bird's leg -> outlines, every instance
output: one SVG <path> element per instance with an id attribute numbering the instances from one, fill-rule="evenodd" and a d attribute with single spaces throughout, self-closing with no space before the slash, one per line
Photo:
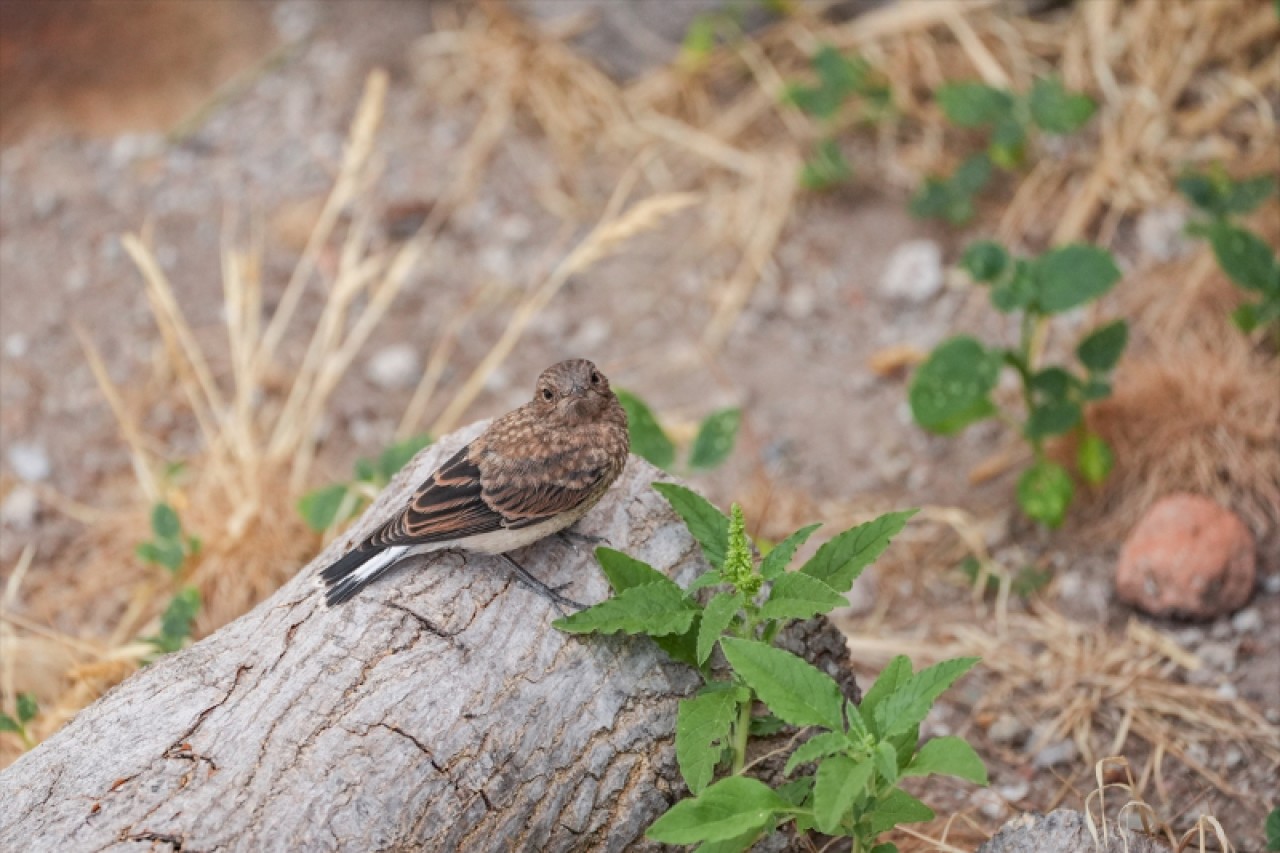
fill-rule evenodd
<path id="1" fill-rule="evenodd" d="M 506 553 L 498 555 L 512 567 L 518 577 L 528 586 L 551 601 L 562 615 L 567 615 L 563 608 L 568 607 L 578 610 L 585 609 L 585 605 L 579 603 L 560 594 L 559 589 L 550 587 L 538 579 Z"/>
<path id="2" fill-rule="evenodd" d="M 583 544 L 593 547 L 608 543 L 604 537 L 583 533 L 571 527 L 559 531 L 556 535 L 560 537 L 568 545 L 577 549 L 578 544 Z"/>

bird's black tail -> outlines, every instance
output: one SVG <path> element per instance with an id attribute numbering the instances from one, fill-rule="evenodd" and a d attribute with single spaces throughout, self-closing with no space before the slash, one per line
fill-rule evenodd
<path id="1" fill-rule="evenodd" d="M 330 607 L 346 602 L 397 562 L 407 548 L 402 546 L 382 549 L 367 549 L 357 547 L 323 570 L 319 576 L 325 587 L 325 603 Z"/>

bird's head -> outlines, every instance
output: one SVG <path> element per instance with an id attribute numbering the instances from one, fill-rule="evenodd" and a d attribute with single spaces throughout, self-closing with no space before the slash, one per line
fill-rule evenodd
<path id="1" fill-rule="evenodd" d="M 610 388 L 609 381 L 592 362 L 584 359 L 570 359 L 555 364 L 543 371 L 537 382 L 533 404 L 550 416 L 554 416 L 570 426 L 598 421 L 617 400 Z"/>

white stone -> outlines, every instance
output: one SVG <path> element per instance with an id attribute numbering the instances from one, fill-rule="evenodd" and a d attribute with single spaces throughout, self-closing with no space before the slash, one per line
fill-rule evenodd
<path id="1" fill-rule="evenodd" d="M 1026 798 L 1030 792 L 1030 784 L 1024 780 L 1011 784 L 1000 786 L 995 789 L 996 793 L 1009 803 L 1016 803 Z"/>
<path id="2" fill-rule="evenodd" d="M 414 348 L 408 344 L 393 344 L 380 349 L 371 357 L 366 366 L 365 375 L 373 384 L 384 390 L 400 390 L 412 387 L 416 384 L 420 376 L 420 360 Z"/>
<path id="3" fill-rule="evenodd" d="M 7 455 L 8 461 L 15 474 L 20 478 L 29 482 L 38 482 L 47 479 L 51 472 L 51 464 L 47 453 L 43 447 L 33 443 L 19 442 L 10 446 Z"/>
<path id="4" fill-rule="evenodd" d="M 1043 747 L 1033 758 L 1033 765 L 1038 768 L 1045 768 L 1067 763 L 1075 759 L 1077 755 L 1077 748 L 1075 742 L 1070 739 L 1064 739 Z"/>
<path id="5" fill-rule="evenodd" d="M 1263 619 L 1257 608 L 1251 607 L 1237 612 L 1232 619 L 1232 625 L 1235 630 L 1240 633 L 1255 633 L 1261 630 L 1263 626 Z"/>
<path id="6" fill-rule="evenodd" d="M 35 521 L 38 508 L 38 499 L 34 490 L 26 485 L 17 485 L 5 498 L 0 504 L 0 524 L 19 530 L 25 530 L 31 528 Z"/>
<path id="7" fill-rule="evenodd" d="M 896 248 L 889 260 L 879 285 L 880 293 L 887 298 L 903 302 L 919 304 L 930 300 L 940 292 L 944 283 L 941 246 L 933 240 L 913 240 L 902 244 Z"/>
<path id="8" fill-rule="evenodd" d="M 1192 245 L 1185 232 L 1187 221 L 1187 214 L 1185 208 L 1173 204 L 1149 209 L 1141 214 L 1137 220 L 1136 232 L 1140 249 L 1145 255 L 1162 262 L 1172 260 L 1187 254 Z"/>
<path id="9" fill-rule="evenodd" d="M 26 354 L 28 347 L 28 341 L 24 335 L 15 333 L 6 337 L 4 343 L 4 351 L 5 355 L 11 358 L 21 358 Z"/>
<path id="10" fill-rule="evenodd" d="M 1009 744 L 1024 740 L 1028 731 L 1027 727 L 1011 714 L 1006 713 L 1001 715 L 989 728 L 987 732 L 988 736 L 994 743 Z"/>

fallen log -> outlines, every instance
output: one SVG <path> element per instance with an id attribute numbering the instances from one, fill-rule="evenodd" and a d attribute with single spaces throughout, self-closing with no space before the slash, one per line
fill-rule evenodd
<path id="1" fill-rule="evenodd" d="M 416 484 L 485 426 L 479 423 L 441 439 L 410 463 L 348 532 L 267 601 L 190 648 L 148 666 L 80 713 L 59 731 L 0 774 L 0 850 L 388 850 L 647 850 L 643 829 L 683 794 L 672 743 L 676 702 L 699 685 L 698 675 L 643 638 L 574 638 L 552 629 L 555 607 L 515 579 L 500 558 L 456 554 L 434 555 L 396 570 L 344 606 L 326 610 L 313 576 L 350 542 L 364 536 L 406 500 Z M 706 568 L 699 548 L 651 483 L 664 474 L 633 456 L 619 481 L 575 529 L 639 557 L 685 584 Z M 527 569 L 571 598 L 591 604 L 609 592 L 589 547 L 555 536 L 514 555 Z M 856 697 L 842 638 L 823 619 L 791 631 L 784 643 L 831 673 Z"/>

